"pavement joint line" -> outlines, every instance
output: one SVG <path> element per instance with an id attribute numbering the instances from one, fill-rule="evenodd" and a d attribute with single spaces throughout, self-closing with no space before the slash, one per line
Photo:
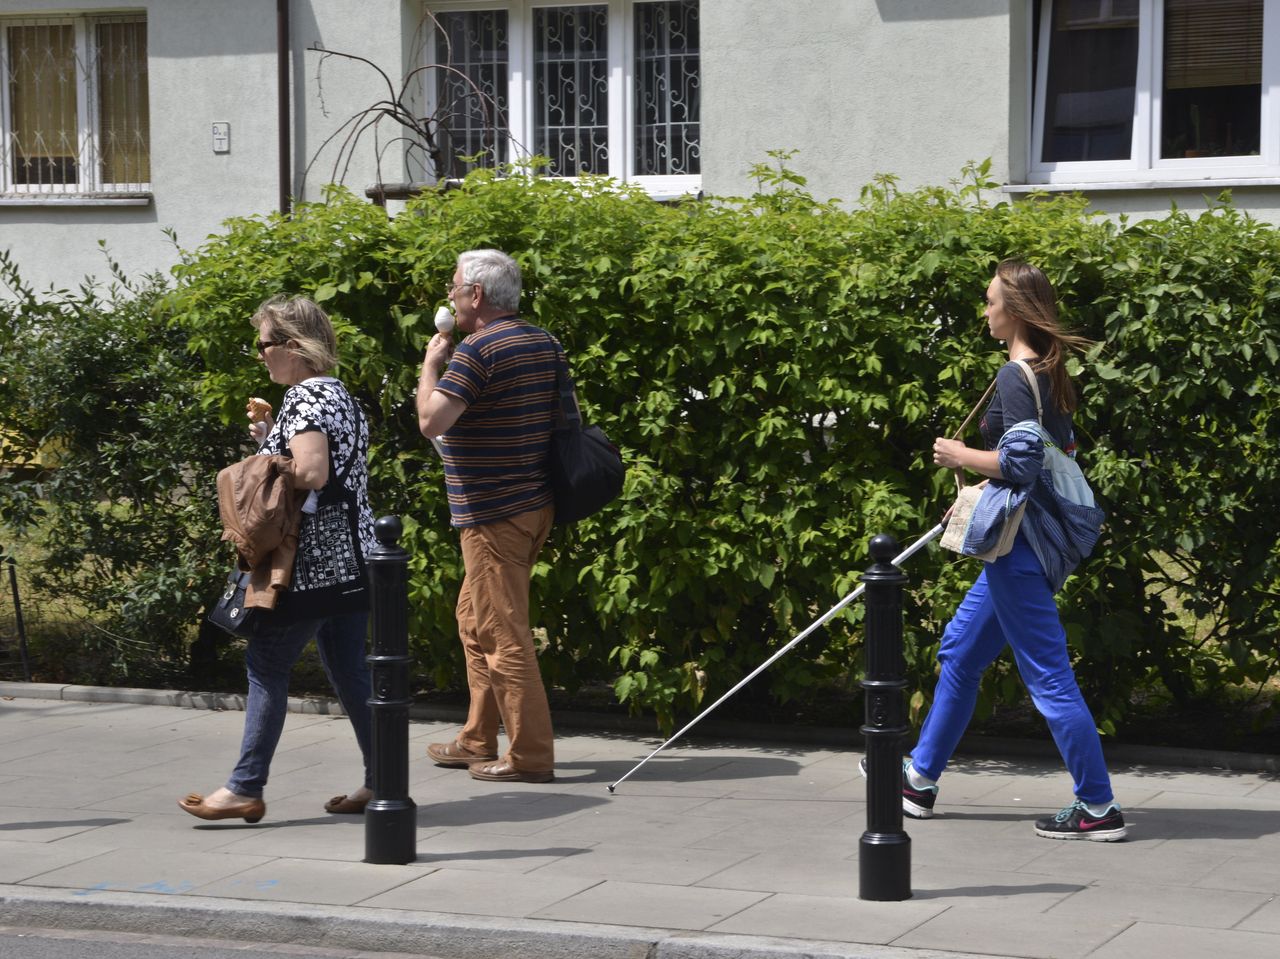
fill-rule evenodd
<path id="1" fill-rule="evenodd" d="M 505 919 L 366 907 L 229 901 L 195 896 L 103 891 L 87 895 L 0 884 L 0 926 L 72 930 L 91 930 L 337 948 L 350 948 L 373 952 L 399 952 L 445 959 L 490 959 L 508 955 L 526 959 L 1008 959 L 1012 957 L 823 940 L 810 940 L 532 919 Z"/>
<path id="2" fill-rule="evenodd" d="M 29 698 L 76 702 L 111 703 L 164 706 L 223 711 L 244 711 L 245 694 L 157 689 L 0 681 L 0 697 Z M 1104 742 L 1104 750 L 1109 763 L 1221 769 L 1240 772 L 1280 772 L 1280 755 Z M 686 738 L 703 740 L 728 738 L 779 743 L 857 747 L 863 746 L 863 736 L 853 729 L 707 721 Z M 661 739 L 651 720 L 596 712 L 560 711 L 553 714 L 557 726 L 567 729 L 586 729 L 596 732 L 628 732 L 657 740 Z M 1059 758 L 1055 745 L 1050 740 L 1022 740 L 969 735 L 963 738 L 956 755 Z M 335 699 L 325 697 L 289 697 L 289 712 L 298 714 L 340 716 L 345 714 Z M 465 717 L 465 708 L 419 704 L 410 707 L 410 720 L 461 723 Z"/>

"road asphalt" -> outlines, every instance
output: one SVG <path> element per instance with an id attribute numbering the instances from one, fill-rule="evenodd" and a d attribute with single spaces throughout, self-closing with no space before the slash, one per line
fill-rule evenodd
<path id="1" fill-rule="evenodd" d="M 349 725 L 328 700 L 295 701 L 275 760 L 262 822 L 201 823 L 178 808 L 177 798 L 221 786 L 234 761 L 244 720 L 234 696 L 0 682 L 0 926 L 121 932 L 438 956 L 447 959 L 945 959 L 980 956 L 1049 959 L 1274 959 L 1280 955 L 1280 764 L 1275 756 L 1109 748 L 1108 759 L 1130 833 L 1123 843 L 1056 841 L 1035 837 L 1031 822 L 1070 801 L 1071 781 L 1054 756 L 1033 750 L 964 749 L 943 778 L 935 819 L 905 822 L 910 841 L 912 898 L 891 903 L 860 898 L 858 857 L 867 810 L 858 743 L 761 741 L 724 734 L 678 743 L 610 793 L 607 789 L 661 741 L 640 731 L 558 725 L 556 781 L 540 785 L 481 782 L 427 760 L 426 744 L 451 740 L 457 721 L 416 719 L 410 724 L 410 793 L 416 804 L 416 859 L 406 865 L 367 864 L 363 817 L 326 815 L 323 802 L 359 784 L 359 758 Z"/>

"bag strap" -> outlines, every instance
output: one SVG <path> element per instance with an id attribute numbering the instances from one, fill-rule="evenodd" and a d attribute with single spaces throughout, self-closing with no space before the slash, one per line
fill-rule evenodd
<path id="1" fill-rule="evenodd" d="M 556 361 L 556 387 L 558 399 L 557 428 L 581 428 L 581 417 L 574 383 L 567 364 L 567 355 L 552 335 L 543 331 L 555 351 Z"/>
<path id="2" fill-rule="evenodd" d="M 1026 360 L 1019 359 L 1011 361 L 1017 364 L 1029 384 L 1034 400 L 1036 408 L 1038 422 L 1043 426 L 1043 412 L 1041 396 L 1036 375 L 1030 365 Z"/>
<path id="3" fill-rule="evenodd" d="M 998 381 L 994 377 L 991 383 L 960 426 L 950 438 L 954 440 L 961 440 L 965 431 L 978 412 L 988 401 L 994 392 Z M 964 470 L 958 468 L 953 471 L 958 493 L 964 486 Z"/>

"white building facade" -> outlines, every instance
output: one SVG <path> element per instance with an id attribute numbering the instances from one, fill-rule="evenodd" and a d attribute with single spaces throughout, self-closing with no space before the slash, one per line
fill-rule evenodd
<path id="1" fill-rule="evenodd" d="M 876 174 L 894 174 L 903 188 L 949 183 L 968 162 L 992 159 L 991 176 L 1013 200 L 1038 191 L 1080 191 L 1100 210 L 1147 217 L 1200 206 L 1230 188 L 1237 205 L 1266 220 L 1280 222 L 1280 0 L 379 0 L 161 0 L 125 4 L 96 0 L 0 0 L 0 240 L 36 287 L 69 286 L 105 268 L 100 239 L 130 273 L 168 268 L 178 255 L 165 230 L 192 249 L 227 217 L 266 213 L 339 179 L 354 191 L 461 176 L 471 167 L 545 155 L 548 175 L 599 174 L 641 184 L 655 196 L 743 194 L 755 188 L 749 170 L 774 150 L 795 151 L 789 162 L 817 196 L 852 200 Z"/>

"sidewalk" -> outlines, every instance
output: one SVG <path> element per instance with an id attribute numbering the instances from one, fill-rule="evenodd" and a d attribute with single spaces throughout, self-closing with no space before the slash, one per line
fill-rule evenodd
<path id="1" fill-rule="evenodd" d="M 1057 842 L 1034 837 L 1031 822 L 1070 800 L 1070 780 L 1054 759 L 961 757 L 945 775 L 935 820 L 905 823 L 912 842 L 912 900 L 888 903 L 859 900 L 857 855 L 866 818 L 855 749 L 700 740 L 666 750 L 610 795 L 606 788 L 654 748 L 658 738 L 560 729 L 556 782 L 514 786 L 476 782 L 465 771 L 437 768 L 424 757 L 427 742 L 448 740 L 458 727 L 442 722 L 413 722 L 410 732 L 411 793 L 418 806 L 417 861 L 405 866 L 365 865 L 362 818 L 324 814 L 323 801 L 359 783 L 358 752 L 343 716 L 291 713 L 274 765 L 263 822 L 200 823 L 176 807 L 181 794 L 211 791 L 225 780 L 240 740 L 242 712 L 121 702 L 119 690 L 79 691 L 84 701 L 63 700 L 61 687 L 0 683 L 0 925 L 117 930 L 420 953 L 450 959 L 561 959 L 771 959 L 775 957 L 926 959 L 967 956 L 1121 959 L 1273 959 L 1280 954 L 1280 778 L 1268 757 L 1254 757 L 1253 771 L 1161 766 L 1112 759 L 1112 774 L 1131 834 L 1124 843 Z"/>

